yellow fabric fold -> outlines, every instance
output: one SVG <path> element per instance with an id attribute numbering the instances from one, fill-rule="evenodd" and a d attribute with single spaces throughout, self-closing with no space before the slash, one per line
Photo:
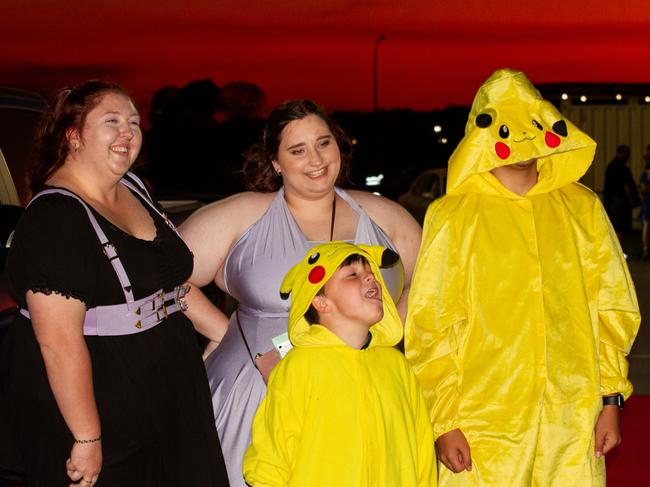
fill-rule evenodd
<path id="1" fill-rule="evenodd" d="M 629 365 L 626 357 L 629 353 L 640 324 L 640 318 L 637 299 L 632 280 L 614 230 L 599 203 L 594 206 L 594 219 L 597 225 L 600 244 L 599 254 L 600 280 L 598 302 L 599 335 L 600 343 L 600 369 L 601 395 L 622 393 L 626 399 L 632 394 L 633 386 L 627 378 Z"/>
<path id="2" fill-rule="evenodd" d="M 429 208 L 424 224 L 424 235 L 422 246 L 432 251 L 420 254 L 419 266 L 445 278 L 433 279 L 429 272 L 415 274 L 412 284 L 412 293 L 409 300 L 409 316 L 413 327 L 417 328 L 418 333 L 407 335 L 406 354 L 423 386 L 425 400 L 429 408 L 435 438 L 446 432 L 458 427 L 458 400 L 459 388 L 458 347 L 463 340 L 466 329 L 466 310 L 461 296 L 462 284 L 461 267 L 457 259 L 459 255 L 457 239 L 451 233 L 453 227 L 441 224 L 446 220 L 440 217 L 441 212 L 450 210 L 443 200 L 438 200 Z"/>

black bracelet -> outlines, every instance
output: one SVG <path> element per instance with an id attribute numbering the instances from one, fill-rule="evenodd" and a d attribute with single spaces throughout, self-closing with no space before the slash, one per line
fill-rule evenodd
<path id="1" fill-rule="evenodd" d="M 101 441 L 101 436 L 98 437 L 93 439 L 84 439 L 78 440 L 80 439 L 74 439 L 74 442 L 80 444 L 86 444 L 95 443 Z"/>
<path id="2" fill-rule="evenodd" d="M 611 405 L 616 406 L 620 409 L 622 410 L 624 406 L 624 398 L 622 394 L 618 393 L 618 394 L 610 396 L 602 396 L 603 406 Z"/>

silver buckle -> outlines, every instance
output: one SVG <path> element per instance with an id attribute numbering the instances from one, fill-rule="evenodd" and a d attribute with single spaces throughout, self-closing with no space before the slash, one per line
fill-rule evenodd
<path id="1" fill-rule="evenodd" d="M 167 309 L 166 304 L 163 304 L 162 308 L 157 310 L 156 313 L 157 318 L 160 322 L 168 317 L 168 313 Z M 161 314 L 161 310 L 162 312 L 162 317 Z"/>
<path id="2" fill-rule="evenodd" d="M 185 285 L 177 286 L 176 289 L 176 299 L 182 298 L 186 296 L 189 292 L 191 288 L 192 287 L 188 284 L 183 284 Z"/>
<path id="3" fill-rule="evenodd" d="M 187 284 L 176 287 L 176 295 L 175 300 L 178 304 L 181 312 L 185 312 L 189 306 L 183 298 L 190 292 L 191 286 Z"/>
<path id="4" fill-rule="evenodd" d="M 118 255 L 114 246 L 111 242 L 107 242 L 102 246 L 102 250 L 105 255 L 109 260 L 114 258 Z M 109 255 L 109 250 L 113 250 L 112 251 L 113 256 Z"/>
<path id="5" fill-rule="evenodd" d="M 158 319 L 162 321 L 162 319 L 166 319 L 168 316 L 168 312 L 165 300 L 165 295 L 164 291 L 160 290 L 159 296 L 161 300 L 161 308 L 159 308 L 156 311 Z M 163 314 L 163 318 L 160 317 L 160 311 L 162 308 Z"/>

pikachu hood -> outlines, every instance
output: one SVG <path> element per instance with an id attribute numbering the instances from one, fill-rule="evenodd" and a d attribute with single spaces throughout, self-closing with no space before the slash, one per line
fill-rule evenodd
<path id="1" fill-rule="evenodd" d="M 539 176 L 537 184 L 529 191 L 528 195 L 541 194 L 577 181 L 585 174 L 593 159 L 596 143 L 562 116 L 552 104 L 544 99 L 522 72 L 504 69 L 497 71 L 481 86 L 474 99 L 463 138 L 449 160 L 447 194 L 481 193 L 516 197 L 500 184 L 490 172 L 493 168 L 536 159 Z"/>
<path id="2" fill-rule="evenodd" d="M 298 346 L 314 346 L 344 344 L 345 343 L 324 327 L 320 325 L 310 325 L 304 316 L 315 296 L 347 257 L 358 253 L 367 259 L 375 276 L 381 287 L 384 310 L 384 318 L 370 328 L 372 338 L 370 346 L 394 346 L 402 339 L 403 329 L 395 306 L 383 280 L 379 268 L 393 267 L 399 260 L 399 256 L 392 250 L 378 246 L 356 245 L 343 242 L 331 242 L 313 247 L 308 255 L 288 272 L 283 281 L 280 291 L 282 299 L 292 298 L 288 321 L 288 332 L 292 344 Z"/>

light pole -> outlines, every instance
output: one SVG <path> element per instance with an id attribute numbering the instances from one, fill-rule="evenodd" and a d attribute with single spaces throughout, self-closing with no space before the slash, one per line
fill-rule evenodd
<path id="1" fill-rule="evenodd" d="M 373 48 L 373 109 L 375 113 L 378 108 L 378 46 L 382 41 L 386 40 L 386 36 L 384 34 L 380 34 L 375 40 Z"/>

